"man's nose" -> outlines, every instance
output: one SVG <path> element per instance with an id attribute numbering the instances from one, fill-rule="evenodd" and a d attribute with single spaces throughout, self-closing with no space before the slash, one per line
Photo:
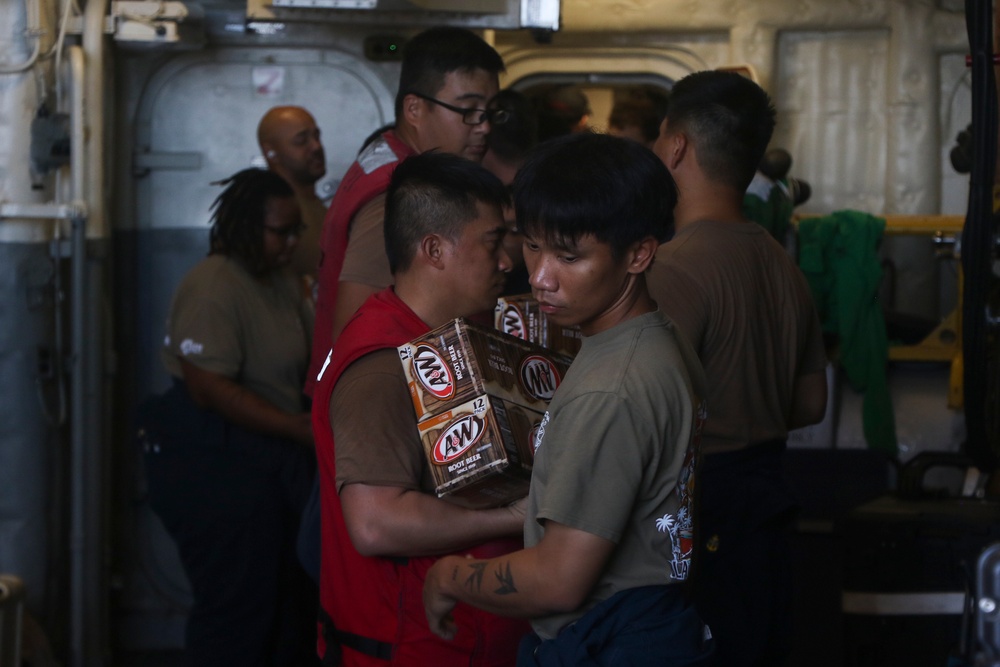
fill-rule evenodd
<path id="1" fill-rule="evenodd" d="M 555 282 L 553 274 L 549 269 L 545 260 L 539 259 L 531 271 L 529 277 L 529 284 L 535 289 L 543 291 L 554 291 Z"/>
<path id="2" fill-rule="evenodd" d="M 499 249 L 498 262 L 498 266 L 499 270 L 505 273 L 510 272 L 513 267 L 513 262 L 505 247 L 502 244 Z"/>

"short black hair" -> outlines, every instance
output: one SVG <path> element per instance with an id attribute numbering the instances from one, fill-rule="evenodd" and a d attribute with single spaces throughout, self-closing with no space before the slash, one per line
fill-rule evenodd
<path id="1" fill-rule="evenodd" d="M 514 183 L 515 214 L 520 228 L 530 237 L 543 238 L 553 244 L 570 246 L 586 235 L 592 235 L 599 241 L 610 245 L 614 258 L 620 258 L 630 245 L 649 236 L 664 242 L 670 234 L 677 197 L 675 185 L 667 169 L 655 154 L 637 142 L 602 134 L 581 133 L 558 138 L 542 143 L 519 170 Z"/>
<path id="2" fill-rule="evenodd" d="M 498 92 L 489 102 L 487 106 L 491 109 L 501 109 L 507 112 L 507 120 L 500 124 L 491 125 L 491 130 L 487 140 L 490 150 L 503 161 L 510 163 L 517 163 L 523 160 L 529 152 L 538 142 L 538 122 L 532 102 L 526 95 L 512 89 L 505 89 Z"/>
<path id="3" fill-rule="evenodd" d="M 634 126 L 638 128 L 643 138 L 647 143 L 655 141 L 658 136 L 661 119 L 653 102 L 647 99 L 631 97 L 615 102 L 609 115 L 608 126 L 623 129 L 629 126 Z"/>
<path id="4" fill-rule="evenodd" d="M 399 86 L 395 101 L 395 113 L 398 120 L 402 112 L 403 100 L 407 94 L 416 93 L 433 97 L 442 89 L 447 74 L 454 71 L 470 72 L 480 69 L 496 75 L 505 70 L 502 58 L 495 49 L 474 33 L 464 28 L 444 26 L 429 29 L 413 37 L 404 47 Z"/>
<path id="5" fill-rule="evenodd" d="M 464 226 L 478 217 L 477 202 L 497 207 L 498 213 L 509 201 L 507 190 L 498 178 L 480 165 L 459 156 L 435 151 L 428 151 L 405 159 L 394 171 L 387 192 L 384 227 L 385 249 L 393 275 L 410 267 L 420 241 L 431 233 L 455 240 L 460 236 Z"/>
<path id="6" fill-rule="evenodd" d="M 719 71 L 704 71 L 685 76 L 671 90 L 666 116 L 669 130 L 685 133 L 696 146 L 699 165 L 706 175 L 739 191 L 744 191 L 750 183 L 771 138 L 774 129 L 776 112 L 767 93 L 751 80 L 735 72 Z"/>
<path id="7" fill-rule="evenodd" d="M 538 123 L 538 135 L 540 141 L 546 141 L 550 139 L 572 133 L 580 123 L 584 116 L 592 113 L 589 100 L 581 88 L 575 85 L 558 85 L 547 88 L 534 98 Z"/>
<path id="8" fill-rule="evenodd" d="M 263 252 L 264 218 L 268 201 L 272 198 L 294 198 L 294 192 L 288 183 L 272 171 L 249 167 L 225 179 L 212 184 L 226 186 L 211 205 L 210 254 L 220 254 L 240 259 L 252 274 L 259 275 L 268 271 Z"/>

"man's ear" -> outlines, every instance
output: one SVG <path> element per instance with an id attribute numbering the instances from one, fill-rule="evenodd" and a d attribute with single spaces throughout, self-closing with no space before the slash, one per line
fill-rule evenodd
<path id="1" fill-rule="evenodd" d="M 266 159 L 269 160 L 275 157 L 276 153 L 272 145 L 268 142 L 264 142 L 260 144 L 261 150 Z"/>
<path id="2" fill-rule="evenodd" d="M 667 149 L 666 154 L 661 156 L 669 170 L 673 171 L 688 153 L 690 147 L 687 136 L 681 132 L 670 135 L 667 139 Z"/>
<path id="3" fill-rule="evenodd" d="M 417 96 L 412 94 L 408 94 L 404 96 L 402 107 L 403 118 L 411 125 L 418 125 L 422 117 L 424 110 L 423 100 Z"/>
<path id="4" fill-rule="evenodd" d="M 439 269 L 443 268 L 446 254 L 445 249 L 446 242 L 444 238 L 436 234 L 429 234 L 421 240 L 418 252 L 422 257 L 423 261 L 429 265 Z"/>
<path id="5" fill-rule="evenodd" d="M 629 273 L 636 274 L 644 273 L 654 260 L 657 250 L 659 246 L 659 242 L 653 237 L 649 236 L 637 242 L 629 249 L 628 254 L 629 263 L 627 269 Z"/>

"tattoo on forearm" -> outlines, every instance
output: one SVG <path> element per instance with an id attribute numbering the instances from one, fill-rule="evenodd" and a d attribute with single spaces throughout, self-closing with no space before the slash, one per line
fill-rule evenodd
<path id="1" fill-rule="evenodd" d="M 472 572 L 466 580 L 465 584 L 467 588 L 476 590 L 477 592 L 481 590 L 482 581 L 484 576 L 484 572 L 487 564 L 484 562 L 469 563 Z"/>
<path id="2" fill-rule="evenodd" d="M 453 568 L 452 581 L 456 581 L 458 577 L 459 568 L 460 567 L 456 566 Z"/>
<path id="3" fill-rule="evenodd" d="M 511 569 L 509 561 L 506 565 L 506 570 L 505 572 L 502 565 L 495 575 L 501 586 L 494 591 L 497 595 L 504 595 L 518 592 L 514 582 Z"/>

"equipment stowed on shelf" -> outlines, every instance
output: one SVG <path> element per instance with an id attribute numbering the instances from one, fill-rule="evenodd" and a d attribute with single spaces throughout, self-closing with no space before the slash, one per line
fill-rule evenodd
<path id="1" fill-rule="evenodd" d="M 975 648 L 972 635 L 974 580 L 977 560 L 985 547 L 1000 540 L 1000 500 L 945 495 L 925 489 L 924 480 L 931 469 L 951 468 L 964 471 L 971 469 L 971 461 L 961 455 L 941 452 L 924 452 L 905 465 L 901 472 L 898 492 L 880 497 L 855 509 L 836 526 L 844 544 L 842 603 L 846 664 L 855 667 L 895 664 L 936 667 L 947 664 L 949 658 L 970 660 Z"/>

